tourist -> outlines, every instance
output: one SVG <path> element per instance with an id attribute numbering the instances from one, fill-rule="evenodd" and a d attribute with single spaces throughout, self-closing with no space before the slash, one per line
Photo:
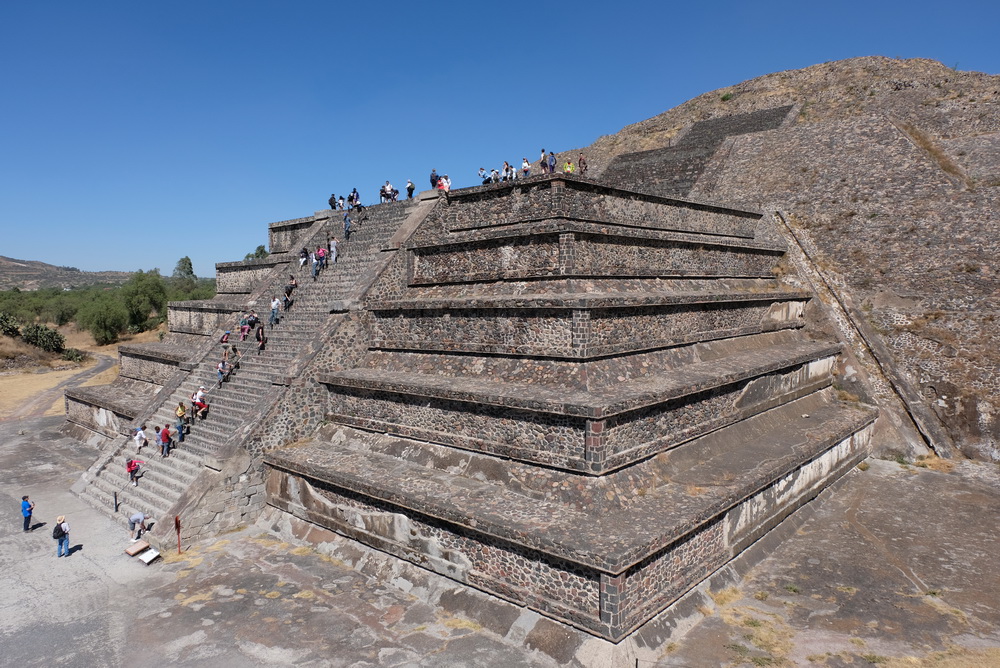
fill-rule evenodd
<path id="1" fill-rule="evenodd" d="M 563 167 L 563 172 L 566 174 L 573 174 L 575 170 L 573 163 L 569 160 L 566 160 Z"/>
<path id="2" fill-rule="evenodd" d="M 169 429 L 169 425 L 164 425 L 160 432 L 160 437 L 161 457 L 168 458 L 172 443 Z"/>
<path id="3" fill-rule="evenodd" d="M 541 148 L 541 154 L 539 164 L 541 173 L 543 174 L 547 173 L 547 157 L 546 152 L 544 148 Z"/>
<path id="4" fill-rule="evenodd" d="M 491 170 L 490 177 L 490 182 L 495 184 L 500 182 L 500 174 L 495 168 Z"/>
<path id="5" fill-rule="evenodd" d="M 223 349 L 223 359 L 228 360 L 230 352 L 232 345 L 228 342 L 231 334 L 230 330 L 226 330 L 220 338 L 220 343 Z"/>
<path id="6" fill-rule="evenodd" d="M 449 192 L 451 188 L 451 183 L 450 179 L 446 173 L 439 181 L 440 185 L 440 189 L 446 192 Z"/>
<path id="7" fill-rule="evenodd" d="M 587 170 L 587 163 L 584 156 L 582 152 L 579 155 L 577 164 L 579 169 L 579 173 L 582 175 L 586 174 Z"/>
<path id="8" fill-rule="evenodd" d="M 251 330 L 254 330 L 260 322 L 259 316 L 256 314 L 255 310 L 251 310 L 248 319 L 248 324 Z"/>
<path id="9" fill-rule="evenodd" d="M 479 168 L 478 176 L 480 179 L 482 184 L 485 185 L 489 184 L 491 181 L 491 176 L 487 173 L 483 167 Z"/>
<path id="10" fill-rule="evenodd" d="M 362 207 L 360 200 L 360 196 L 355 187 L 351 194 L 353 201 L 353 205 L 354 209 L 360 211 Z"/>
<path id="11" fill-rule="evenodd" d="M 243 313 L 239 321 L 240 339 L 241 341 L 245 341 L 249 333 L 248 315 L 247 313 Z"/>
<path id="12" fill-rule="evenodd" d="M 550 151 L 548 157 L 548 173 L 553 174 L 555 173 L 557 162 L 556 158 L 553 152 Z"/>
<path id="13" fill-rule="evenodd" d="M 335 194 L 331 194 L 330 198 L 329 198 L 328 202 L 330 209 L 336 209 L 337 203 L 337 199 Z"/>
<path id="14" fill-rule="evenodd" d="M 57 557 L 70 556 L 69 544 L 70 540 L 70 528 L 63 515 L 56 517 L 56 524 L 53 530 L 53 538 L 57 540 Z"/>
<path id="15" fill-rule="evenodd" d="M 304 268 L 309 257 L 309 253 L 307 248 L 304 247 L 300 249 L 299 253 L 300 271 Z"/>
<path id="16" fill-rule="evenodd" d="M 338 201 L 338 210 L 343 211 L 345 207 L 345 199 L 342 195 Z"/>
<path id="17" fill-rule="evenodd" d="M 437 174 L 435 169 L 432 169 L 430 175 L 430 183 L 431 189 L 438 189 L 438 184 L 439 178 Z"/>
<path id="18" fill-rule="evenodd" d="M 180 401 L 175 411 L 175 414 L 177 418 L 176 427 L 179 442 L 184 442 L 184 435 L 186 419 L 186 408 L 183 401 Z"/>
<path id="19" fill-rule="evenodd" d="M 338 261 L 338 243 L 337 238 L 333 237 L 328 241 L 329 253 L 332 262 L 335 263 Z"/>
<path id="20" fill-rule="evenodd" d="M 524 158 L 523 156 L 521 169 L 523 178 L 528 178 L 530 175 L 530 164 L 525 156 Z"/>
<path id="21" fill-rule="evenodd" d="M 142 447 L 148 445 L 148 439 L 145 430 L 146 426 L 145 424 L 135 429 L 135 433 L 133 439 L 135 441 L 137 449 L 137 453 L 140 451 Z"/>
<path id="22" fill-rule="evenodd" d="M 345 242 L 349 241 L 351 232 L 351 220 L 347 212 L 345 212 L 343 217 L 344 221 L 343 223 L 344 227 L 344 232 Z"/>
<path id="23" fill-rule="evenodd" d="M 411 180 L 407 179 L 406 192 L 407 190 L 407 199 L 409 200 L 413 199 L 413 195 L 415 190 L 415 186 Z"/>
<path id="24" fill-rule="evenodd" d="M 205 398 L 205 386 L 200 386 L 198 390 L 192 395 L 191 400 L 194 409 L 196 409 L 195 417 L 199 417 L 204 420 L 207 414 L 209 406 L 204 400 Z"/>
<path id="25" fill-rule="evenodd" d="M 221 388 L 226 377 L 229 371 L 229 367 L 226 360 L 224 359 L 218 363 L 217 367 L 218 383 L 218 387 Z"/>
<path id="26" fill-rule="evenodd" d="M 255 338 L 257 342 L 258 354 L 259 356 L 262 351 L 264 351 L 267 339 L 264 332 L 264 327 L 261 323 L 256 330 L 255 334 Z"/>
<path id="27" fill-rule="evenodd" d="M 22 496 L 21 508 L 23 517 L 23 531 L 28 533 L 31 529 L 31 523 L 33 510 L 35 506 L 34 502 L 30 502 L 28 494 L 27 495 Z"/>
<path id="28" fill-rule="evenodd" d="M 135 459 L 126 459 L 126 470 L 129 476 L 129 482 L 135 487 L 137 487 L 137 483 L 139 476 L 141 465 L 145 463 L 144 461 Z"/>
<path id="29" fill-rule="evenodd" d="M 318 246 L 316 250 L 316 254 L 318 261 L 320 270 L 324 270 L 326 267 L 326 250 L 323 246 Z"/>
<path id="30" fill-rule="evenodd" d="M 269 323 L 272 328 L 279 322 L 278 312 L 281 305 L 281 303 L 275 294 L 270 304 L 271 308 L 271 314 L 270 318 Z"/>
<path id="31" fill-rule="evenodd" d="M 138 511 L 129 517 L 129 530 L 132 542 L 138 541 L 143 532 L 147 530 L 147 526 L 153 524 L 153 518 L 147 518 L 144 513 Z"/>

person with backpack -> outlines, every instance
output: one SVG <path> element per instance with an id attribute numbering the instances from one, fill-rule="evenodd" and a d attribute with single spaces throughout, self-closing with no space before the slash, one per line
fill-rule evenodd
<path id="1" fill-rule="evenodd" d="M 70 528 L 68 524 L 65 520 L 65 516 L 60 515 L 56 519 L 56 523 L 53 529 L 53 539 L 57 540 L 57 557 L 70 556 L 69 546 L 70 538 Z"/>
<path id="2" fill-rule="evenodd" d="M 415 190 L 415 185 L 408 178 L 406 187 L 407 195 L 407 199 L 413 199 L 413 195 Z"/>
<path id="3" fill-rule="evenodd" d="M 548 157 L 548 173 L 553 174 L 555 173 L 557 162 L 556 158 L 553 152 L 550 151 Z"/>

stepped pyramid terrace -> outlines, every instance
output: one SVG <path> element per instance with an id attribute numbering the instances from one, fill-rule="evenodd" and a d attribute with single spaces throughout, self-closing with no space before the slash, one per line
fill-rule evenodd
<path id="1" fill-rule="evenodd" d="M 112 385 L 67 391 L 68 428 L 103 449 L 74 489 L 86 500 L 123 522 L 137 509 L 160 520 L 148 537 L 166 550 L 174 539 L 173 517 L 179 517 L 183 542 L 253 521 L 268 507 L 302 525 L 325 528 L 615 643 L 653 619 L 867 456 L 877 411 L 834 387 L 842 345 L 825 333 L 816 299 L 795 276 L 776 220 L 767 214 L 687 199 L 661 184 L 643 189 L 646 154 L 617 157 L 606 181 L 554 174 L 372 206 L 354 218 L 354 234 L 340 245 L 340 258 L 313 281 L 298 271 L 297 251 L 342 236 L 340 215 L 331 211 L 269 225 L 269 258 L 217 264 L 218 295 L 212 300 L 169 304 L 169 333 L 161 343 L 120 347 L 121 375 Z M 168 459 L 154 459 L 137 488 L 128 484 L 123 461 L 136 448 L 128 437 L 134 425 L 175 424 L 174 409 L 199 387 L 215 385 L 220 335 L 252 307 L 266 319 L 272 295 L 280 295 L 290 272 L 300 277 L 294 305 L 272 330 L 265 352 L 237 342 L 244 356 L 229 381 L 209 393 L 210 410 Z M 784 109 L 756 120 L 769 128 L 784 118 Z"/>

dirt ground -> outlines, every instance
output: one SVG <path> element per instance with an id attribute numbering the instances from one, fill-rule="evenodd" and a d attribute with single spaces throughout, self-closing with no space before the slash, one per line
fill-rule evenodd
<path id="1" fill-rule="evenodd" d="M 158 340 L 160 331 L 154 330 L 139 334 L 111 345 L 97 346 L 89 332 L 79 331 L 70 325 L 58 329 L 65 338 L 67 348 L 75 348 L 89 354 L 89 358 L 80 364 L 59 359 L 40 359 L 21 368 L 0 373 L 0 421 L 16 417 L 61 415 L 65 410 L 61 390 L 70 384 L 74 386 L 85 386 L 111 383 L 118 376 L 117 348 L 120 343 L 144 343 Z M 94 375 L 84 374 L 81 379 L 73 380 L 85 372 L 93 369 L 97 371 Z"/>

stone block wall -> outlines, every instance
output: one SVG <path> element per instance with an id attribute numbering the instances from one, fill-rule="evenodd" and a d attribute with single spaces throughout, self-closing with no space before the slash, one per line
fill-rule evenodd
<path id="1" fill-rule="evenodd" d="M 120 375 L 126 377 L 141 381 L 148 382 L 161 386 L 167 383 L 178 370 L 178 362 L 169 360 L 159 359 L 129 353 L 119 349 Z"/>
<path id="2" fill-rule="evenodd" d="M 372 304 L 372 337 L 374 347 L 395 349 L 529 355 L 540 357 L 581 358 L 646 349 L 759 332 L 774 328 L 799 326 L 803 301 L 786 301 L 762 296 L 753 301 L 733 295 L 733 299 L 709 304 L 697 303 L 601 308 L 602 301 L 595 298 L 593 307 L 579 308 L 538 308 L 526 299 L 522 308 L 512 308 L 500 303 L 494 308 L 457 308 L 449 302 L 443 302 L 439 308 L 408 309 L 409 301 L 401 304 L 402 308 L 388 309 L 392 302 Z"/>
<path id="3" fill-rule="evenodd" d="M 361 496 L 318 481 L 308 480 L 271 468 L 266 481 L 269 503 L 284 511 L 440 573 L 616 641 L 619 640 L 736 555 L 758 531 L 767 530 L 821 490 L 822 486 L 846 472 L 866 455 L 870 427 L 827 448 L 824 453 L 774 481 L 725 512 L 706 517 L 689 532 L 620 573 L 567 562 L 509 540 L 447 525 L 413 510 Z"/>
<path id="4" fill-rule="evenodd" d="M 297 252 L 296 242 L 299 238 L 316 220 L 315 216 L 306 217 L 271 223 L 268 228 L 269 250 L 272 255 Z"/>
<path id="5" fill-rule="evenodd" d="M 117 412 L 99 405 L 73 397 L 66 397 L 66 416 L 68 421 L 109 438 L 115 438 L 126 432 L 135 416 L 127 413 Z"/>
<path id="6" fill-rule="evenodd" d="M 230 328 L 238 319 L 244 307 L 241 303 L 216 301 L 191 301 L 187 302 L 169 302 L 168 307 L 168 325 L 171 333 L 193 334 L 203 336 L 212 336 L 220 329 Z"/>
<path id="7" fill-rule="evenodd" d="M 273 267 L 282 264 L 287 264 L 287 258 L 278 257 L 222 263 L 216 263 L 216 290 L 219 295 L 244 295 L 249 294 L 260 285 L 261 281 L 268 277 Z"/>

